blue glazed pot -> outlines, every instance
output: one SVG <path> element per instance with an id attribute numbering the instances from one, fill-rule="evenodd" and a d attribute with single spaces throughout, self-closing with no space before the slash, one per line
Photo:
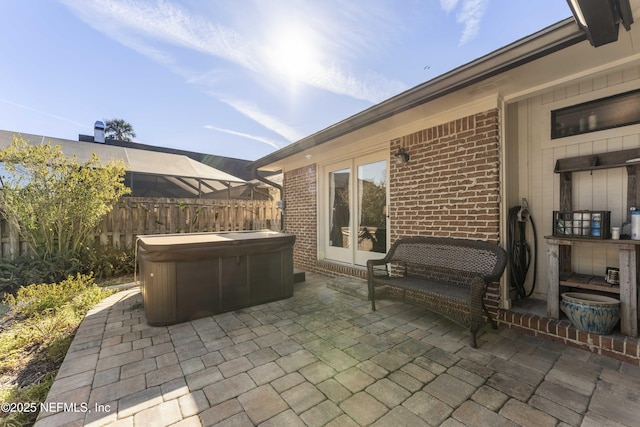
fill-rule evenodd
<path id="1" fill-rule="evenodd" d="M 569 292 L 562 294 L 561 308 L 575 327 L 584 332 L 605 335 L 609 335 L 620 319 L 620 301 L 614 298 L 593 294 Z"/>

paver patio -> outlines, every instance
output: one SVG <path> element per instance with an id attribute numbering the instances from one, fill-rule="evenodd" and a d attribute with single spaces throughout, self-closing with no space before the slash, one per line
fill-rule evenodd
<path id="1" fill-rule="evenodd" d="M 99 304 L 84 318 L 47 398 L 51 411 L 41 413 L 36 426 L 88 425 L 149 426 L 245 426 L 324 426 L 517 425 L 634 426 L 640 418 L 640 367 L 520 333 L 502 326 L 496 331 L 486 326 L 479 334 L 478 349 L 469 348 L 467 330 L 425 310 L 398 302 L 380 301 L 378 312 L 372 312 L 368 302 L 326 287 L 332 278 L 306 273 L 307 281 L 296 285 L 293 298 L 165 327 L 147 326 L 138 288 L 121 291 Z"/>

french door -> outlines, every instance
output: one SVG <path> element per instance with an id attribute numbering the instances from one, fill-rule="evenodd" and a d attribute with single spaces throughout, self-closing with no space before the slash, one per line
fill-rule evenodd
<path id="1" fill-rule="evenodd" d="M 333 164 L 325 168 L 326 190 L 325 198 L 324 227 L 325 257 L 328 259 L 358 265 L 365 265 L 368 259 L 384 257 L 388 246 L 388 219 L 387 212 L 388 190 L 388 153 L 375 154 Z"/>

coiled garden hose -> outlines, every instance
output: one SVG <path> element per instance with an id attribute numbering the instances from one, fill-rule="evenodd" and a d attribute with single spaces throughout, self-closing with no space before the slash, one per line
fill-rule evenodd
<path id="1" fill-rule="evenodd" d="M 519 299 L 523 299 L 531 296 L 535 288 L 536 280 L 537 250 L 537 237 L 535 224 L 527 209 L 520 206 L 510 208 L 508 218 L 507 243 L 507 250 L 511 281 L 511 288 L 516 290 Z M 526 240 L 526 229 L 527 217 L 531 224 L 533 233 L 534 244 L 533 257 L 531 247 Z M 533 258 L 533 277 L 531 289 L 527 292 L 525 287 L 526 279 Z M 524 209 L 527 215 L 522 215 Z"/>

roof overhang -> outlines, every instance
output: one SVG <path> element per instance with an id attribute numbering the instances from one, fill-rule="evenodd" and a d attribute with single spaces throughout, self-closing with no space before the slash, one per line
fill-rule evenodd
<path id="1" fill-rule="evenodd" d="M 259 159 L 246 167 L 255 169 L 266 168 L 276 171 L 278 162 L 289 157 L 385 119 L 465 88 L 565 48 L 586 40 L 586 35 L 575 24 L 574 18 L 569 18 L 560 22 L 444 74 L 386 100 L 329 127 Z"/>
<path id="2" fill-rule="evenodd" d="M 579 27 L 585 34 L 592 46 L 596 47 L 613 42 L 618 41 L 619 23 L 622 23 L 625 29 L 629 31 L 633 22 L 633 17 L 629 0 L 567 0 L 577 23 Z"/>

